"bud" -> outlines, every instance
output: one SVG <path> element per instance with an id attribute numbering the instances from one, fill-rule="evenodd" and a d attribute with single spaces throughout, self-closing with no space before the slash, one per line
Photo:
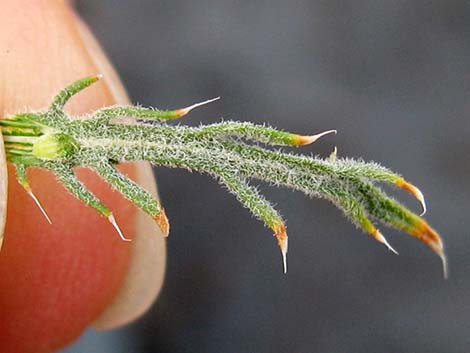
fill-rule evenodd
<path id="1" fill-rule="evenodd" d="M 32 151 L 32 155 L 36 157 L 41 159 L 50 160 L 65 159 L 71 156 L 78 150 L 79 146 L 78 142 L 74 139 L 68 135 L 63 133 L 56 133 L 42 136 L 34 143 Z"/>

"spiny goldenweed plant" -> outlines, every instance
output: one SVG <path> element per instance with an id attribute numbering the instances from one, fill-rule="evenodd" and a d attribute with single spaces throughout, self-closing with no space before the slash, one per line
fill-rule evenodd
<path id="1" fill-rule="evenodd" d="M 326 159 L 311 157 L 261 147 L 257 144 L 273 146 L 297 146 L 309 144 L 333 130 L 310 136 L 298 135 L 251 123 L 228 121 L 199 127 L 171 126 L 167 122 L 185 115 L 195 108 L 214 100 L 202 102 L 182 109 L 165 111 L 137 106 L 114 106 L 102 108 L 84 119 L 71 119 L 62 108 L 72 96 L 97 81 L 101 76 L 93 76 L 76 81 L 58 93 L 47 111 L 17 114 L 0 120 L 7 160 L 15 165 L 18 181 L 34 199 L 50 223 L 49 218 L 30 188 L 26 174 L 27 167 L 48 168 L 74 196 L 106 217 L 115 228 L 123 240 L 127 240 L 120 230 L 110 209 L 88 190 L 75 175 L 73 168 L 81 166 L 94 170 L 116 190 L 155 220 L 165 235 L 169 232 L 168 220 L 160 203 L 149 193 L 116 169 L 118 162 L 147 161 L 155 165 L 178 167 L 211 175 L 235 195 L 238 200 L 273 231 L 282 252 L 285 272 L 288 243 L 285 223 L 280 215 L 264 197 L 249 182 L 250 178 L 298 190 L 309 196 L 324 198 L 331 201 L 357 226 L 395 252 L 371 220 L 405 231 L 425 243 L 441 257 L 446 276 L 446 259 L 440 237 L 423 219 L 387 195 L 376 186 L 377 181 L 392 184 L 409 192 L 421 202 L 424 215 L 425 203 L 420 190 L 397 174 L 375 163 L 366 163 L 360 160 L 337 158 L 335 154 Z M 135 124 L 124 123 L 123 118 L 135 118 Z M 249 145 L 246 141 L 258 143 Z"/>

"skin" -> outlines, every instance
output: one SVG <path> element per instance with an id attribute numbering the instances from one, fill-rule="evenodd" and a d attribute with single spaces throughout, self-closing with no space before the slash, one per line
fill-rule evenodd
<path id="1" fill-rule="evenodd" d="M 136 239 L 131 243 L 121 241 L 112 227 L 105 219 L 67 193 L 51 174 L 42 170 L 28 171 L 32 189 L 47 211 L 54 224 L 49 225 L 30 198 L 15 180 L 13 169 L 9 166 L 7 218 L 0 260 L 0 352 L 51 352 L 73 341 L 93 322 L 97 328 L 112 328 L 134 319 L 148 308 L 159 292 L 163 278 L 165 255 L 164 242 L 151 222 L 88 170 L 78 170 L 79 178 L 110 207 L 126 236 Z M 128 101 L 125 92 L 110 64 L 89 32 L 64 1 L 43 1 L 10 0 L 2 2 L 0 17 L 0 117 L 25 110 L 43 109 L 60 89 L 79 78 L 98 73 L 104 74 L 105 79 L 74 98 L 67 106 L 67 111 L 75 115 L 83 114 L 104 106 Z M 121 170 L 145 186 L 154 188 L 153 178 L 147 165 L 125 165 Z"/>

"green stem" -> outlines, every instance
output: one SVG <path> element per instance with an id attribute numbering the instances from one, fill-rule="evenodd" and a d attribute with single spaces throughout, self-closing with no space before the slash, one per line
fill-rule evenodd
<path id="1" fill-rule="evenodd" d="M 81 201 L 98 211 L 115 226 L 122 238 L 126 240 L 119 229 L 110 209 L 94 196 L 78 179 L 73 171 L 74 167 L 85 166 L 94 170 L 120 193 L 154 219 L 166 235 L 168 231 L 168 221 L 161 205 L 146 191 L 115 168 L 117 162 L 148 161 L 155 165 L 183 168 L 211 175 L 228 188 L 242 204 L 274 231 L 285 260 L 287 249 L 287 233 L 283 220 L 273 206 L 249 184 L 249 180 L 255 179 L 301 191 L 309 196 L 328 199 L 336 205 L 352 222 L 379 241 L 390 247 L 372 221 L 377 221 L 405 231 L 424 242 L 445 260 L 442 242 L 438 234 L 420 217 L 384 193 L 373 184 L 378 181 L 393 184 L 413 194 L 425 206 L 421 191 L 397 174 L 375 163 L 366 163 L 360 160 L 310 157 L 247 144 L 246 140 L 268 145 L 295 146 L 312 143 L 321 136 L 335 131 L 331 130 L 315 135 L 300 135 L 250 123 L 233 122 L 229 121 L 195 128 L 181 125 L 175 126 L 168 125 L 167 121 L 181 117 L 197 107 L 215 100 L 209 100 L 180 109 L 167 111 L 133 106 L 107 107 L 92 114 L 88 120 L 72 119 L 63 111 L 63 107 L 72 96 L 97 81 L 99 77 L 88 77 L 74 83 L 60 92 L 46 112 L 18 114 L 0 121 L 0 128 L 4 137 L 7 159 L 18 167 L 18 181 L 26 185 L 25 170 L 29 167 L 41 167 L 51 170 L 66 188 Z M 120 118 L 135 118 L 135 124 L 122 123 Z"/>

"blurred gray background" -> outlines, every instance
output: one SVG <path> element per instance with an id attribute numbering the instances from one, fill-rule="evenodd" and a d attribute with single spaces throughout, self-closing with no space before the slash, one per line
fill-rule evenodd
<path id="1" fill-rule="evenodd" d="M 290 131 L 312 133 L 334 128 L 340 133 L 298 151 L 326 156 L 338 145 L 339 155 L 377 161 L 401 173 L 422 188 L 428 201 L 427 219 L 443 235 L 450 261 L 451 279 L 443 281 L 439 259 L 424 245 L 405 234 L 381 228 L 401 256 L 396 256 L 348 223 L 332 205 L 286 190 L 260 187 L 287 219 L 290 237 L 288 275 L 282 274 L 281 257 L 271 234 L 211 178 L 178 170 L 155 168 L 161 197 L 173 226 L 168 243 L 168 262 L 165 286 L 158 301 L 145 316 L 125 328 L 108 333 L 87 332 L 81 340 L 64 352 L 417 352 L 468 352 L 470 348 L 470 240 L 469 221 L 470 129 L 470 3 L 466 1 L 281 1 L 148 1 L 77 0 L 77 8 L 105 48 L 121 76 L 133 101 L 166 109 L 180 107 L 196 101 L 220 95 L 222 99 L 186 117 L 184 123 L 195 125 L 229 119 L 267 123 Z M 417 212 L 420 206 L 404 192 L 387 189 Z"/>

